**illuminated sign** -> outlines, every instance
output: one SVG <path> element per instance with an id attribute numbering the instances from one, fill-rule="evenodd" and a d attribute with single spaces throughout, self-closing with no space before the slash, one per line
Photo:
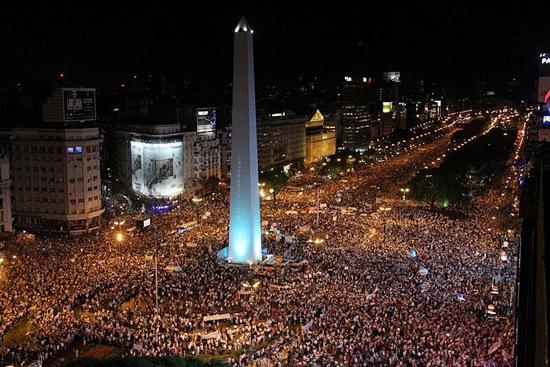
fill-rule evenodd
<path id="1" fill-rule="evenodd" d="M 146 218 L 143 222 L 143 228 L 150 226 L 151 222 L 151 220 L 149 217 L 147 220 Z"/>
<path id="2" fill-rule="evenodd" d="M 384 72 L 383 75 L 383 81 L 385 82 L 389 82 L 400 83 L 400 72 L 393 71 L 395 72 Z"/>
<path id="3" fill-rule="evenodd" d="M 549 100 L 550 96 L 550 76 L 540 76 L 538 79 L 538 95 L 537 102 L 540 103 L 545 103 Z"/>
<path id="4" fill-rule="evenodd" d="M 150 211 L 154 213 L 164 213 L 170 211 L 172 207 L 171 203 L 165 203 L 163 204 L 152 204 L 150 207 Z"/>
<path id="5" fill-rule="evenodd" d="M 392 102 L 383 102 L 382 108 L 382 112 L 385 113 L 390 113 L 392 109 Z"/>
<path id="6" fill-rule="evenodd" d="M 540 54 L 539 63 L 539 79 L 542 77 L 550 77 L 550 53 L 542 53 Z M 541 102 L 540 99 L 539 102 Z M 539 83 L 540 85 L 540 80 Z"/>
<path id="7" fill-rule="evenodd" d="M 287 114 L 284 112 L 280 112 L 282 113 L 273 113 L 268 116 L 272 117 L 283 117 Z"/>
<path id="8" fill-rule="evenodd" d="M 73 89 L 63 88 L 63 95 L 64 121 L 87 121 L 96 119 L 95 94 L 95 90 L 92 89 L 84 90 L 77 88 Z"/>
<path id="9" fill-rule="evenodd" d="M 214 132 L 216 127 L 216 108 L 201 108 L 197 110 L 196 114 L 197 128 L 197 132 L 200 133 Z"/>
<path id="10" fill-rule="evenodd" d="M 182 193 L 184 189 L 183 168 L 183 142 L 163 143 L 147 143 L 139 141 L 131 141 L 131 165 L 132 189 L 136 192 L 153 198 L 173 197 Z"/>

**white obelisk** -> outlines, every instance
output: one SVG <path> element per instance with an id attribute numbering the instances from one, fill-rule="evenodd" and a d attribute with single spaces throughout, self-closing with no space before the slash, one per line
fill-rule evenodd
<path id="1" fill-rule="evenodd" d="M 235 29 L 234 42 L 233 96 L 232 119 L 232 141 L 230 203 L 229 241 L 228 256 L 228 261 L 244 264 L 258 262 L 262 259 L 261 240 L 260 209 L 259 204 L 257 147 L 255 88 L 253 54 L 253 31 L 243 17 Z"/>

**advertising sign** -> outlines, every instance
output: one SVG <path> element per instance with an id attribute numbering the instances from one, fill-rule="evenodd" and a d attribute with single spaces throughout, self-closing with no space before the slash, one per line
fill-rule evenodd
<path id="1" fill-rule="evenodd" d="M 400 81 L 400 72 L 384 72 L 383 75 L 383 81 L 386 82 L 390 82 L 399 83 Z"/>
<path id="2" fill-rule="evenodd" d="M 183 168 L 183 142 L 161 143 L 148 143 L 137 141 L 131 141 L 131 163 L 132 189 L 136 192 L 154 198 L 170 198 L 182 193 L 184 189 Z"/>
<path id="3" fill-rule="evenodd" d="M 550 76 L 550 53 L 541 53 L 539 56 L 539 76 Z"/>
<path id="4" fill-rule="evenodd" d="M 383 102 L 382 111 L 384 113 L 390 113 L 392 110 L 392 102 Z"/>
<path id="5" fill-rule="evenodd" d="M 549 101 L 548 97 L 550 93 L 550 76 L 540 76 L 538 79 L 538 95 L 537 102 L 541 103 L 545 103 Z"/>
<path id="6" fill-rule="evenodd" d="M 216 108 L 198 108 L 196 114 L 197 128 L 197 132 L 200 133 L 214 132 L 216 127 Z"/>
<path id="7" fill-rule="evenodd" d="M 96 111 L 95 90 L 91 89 L 89 90 L 77 89 L 79 88 L 71 89 L 64 88 L 63 93 L 64 121 L 87 121 L 96 119 Z"/>

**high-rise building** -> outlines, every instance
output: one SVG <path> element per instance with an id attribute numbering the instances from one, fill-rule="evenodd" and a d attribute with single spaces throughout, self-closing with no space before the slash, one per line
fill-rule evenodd
<path id="1" fill-rule="evenodd" d="M 229 241 L 227 256 L 228 261 L 239 263 L 255 263 L 262 260 L 260 215 L 259 204 L 256 115 L 253 51 L 253 31 L 243 17 L 235 29 L 234 38 L 232 131 L 231 166 Z"/>
<path id="2" fill-rule="evenodd" d="M 0 232 L 11 232 L 13 228 L 12 223 L 13 221 L 11 207 L 11 185 L 9 163 L 8 152 L 6 151 L 0 145 Z"/>
<path id="3" fill-rule="evenodd" d="M 265 171 L 269 169 L 283 166 L 294 163 L 303 162 L 306 154 L 305 149 L 305 126 L 307 118 L 303 117 L 296 118 L 293 113 L 289 111 L 283 111 L 268 114 L 268 116 L 261 118 L 258 122 L 257 132 L 258 136 L 258 163 L 261 171 Z"/>
<path id="4" fill-rule="evenodd" d="M 396 123 L 396 128 L 400 130 L 405 130 L 407 127 L 407 106 L 405 102 L 400 102 L 394 107 Z"/>
<path id="5" fill-rule="evenodd" d="M 99 228 L 101 215 L 104 211 L 102 207 L 99 149 L 100 143 L 98 128 L 95 121 L 95 90 L 90 88 L 57 88 L 42 106 L 43 120 L 38 126 L 29 126 L 13 128 L 5 133 L 9 136 L 11 154 L 10 165 L 12 188 L 14 227 L 23 229 L 67 232 L 72 234 L 85 233 Z"/>
<path id="6" fill-rule="evenodd" d="M 344 148 L 352 149 L 367 146 L 371 138 L 371 125 L 372 121 L 375 116 L 373 102 L 378 99 L 375 97 L 376 92 L 372 86 L 372 79 L 368 77 L 345 76 L 340 96 L 341 120 L 341 143 Z"/>

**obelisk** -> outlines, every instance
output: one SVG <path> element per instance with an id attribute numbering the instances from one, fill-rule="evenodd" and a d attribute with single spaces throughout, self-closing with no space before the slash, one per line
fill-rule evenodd
<path id="1" fill-rule="evenodd" d="M 228 261 L 235 263 L 256 263 L 262 259 L 258 175 L 255 88 L 253 54 L 253 31 L 243 17 L 238 24 L 234 31 L 233 103 L 232 110 L 232 121 L 230 210 Z"/>

